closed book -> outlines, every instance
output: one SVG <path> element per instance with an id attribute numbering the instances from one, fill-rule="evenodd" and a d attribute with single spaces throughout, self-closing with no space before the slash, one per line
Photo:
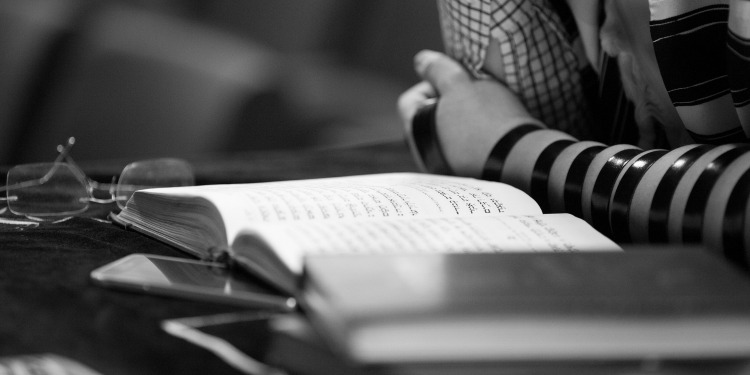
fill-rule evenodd
<path id="1" fill-rule="evenodd" d="M 699 250 L 668 249 L 641 251 L 568 253 L 416 254 L 405 255 L 319 256 L 307 258 L 303 276 L 303 306 L 316 330 L 333 351 L 354 364 L 368 366 L 441 363 L 452 366 L 459 364 L 553 362 L 709 361 L 750 358 L 750 282 L 745 274 L 717 257 Z"/>
<path id="2" fill-rule="evenodd" d="M 270 333 L 263 362 L 294 375 L 518 375 L 537 375 L 552 374 L 556 375 L 647 374 L 655 375 L 662 374 L 700 375 L 707 374 L 746 374 L 750 368 L 745 358 L 719 358 L 700 360 L 690 359 L 668 360 L 656 360 L 649 358 L 642 358 L 630 360 L 595 360 L 577 359 L 556 361 L 541 359 L 522 361 L 509 361 L 505 360 L 468 362 L 460 361 L 449 363 L 443 361 L 414 363 L 367 364 L 354 362 L 332 351 L 325 341 L 304 316 L 297 314 L 284 314 L 274 316 L 270 321 Z"/>

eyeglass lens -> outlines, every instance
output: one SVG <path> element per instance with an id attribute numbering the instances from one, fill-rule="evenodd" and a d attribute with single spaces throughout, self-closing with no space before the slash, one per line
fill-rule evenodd
<path id="1" fill-rule="evenodd" d="M 7 195 L 8 199 L 7 203 L 11 212 L 20 215 L 44 217 L 48 216 L 71 215 L 83 212 L 89 207 L 87 183 L 84 176 L 66 163 L 39 163 L 20 165 L 12 168 L 7 174 L 7 186 L 23 185 L 23 188 L 8 190 Z"/>
<path id="2" fill-rule="evenodd" d="M 195 184 L 194 176 L 191 165 L 184 160 L 169 158 L 157 159 L 135 162 L 128 165 L 123 169 L 118 182 L 115 194 L 115 199 L 119 208 L 124 208 L 127 201 L 133 194 L 137 190 L 148 188 L 165 187 L 191 186 Z"/>

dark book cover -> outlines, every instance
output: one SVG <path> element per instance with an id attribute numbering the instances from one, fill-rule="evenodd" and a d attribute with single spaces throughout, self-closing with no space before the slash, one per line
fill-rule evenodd
<path id="1" fill-rule="evenodd" d="M 568 253 L 502 253 L 496 254 L 317 256 L 306 259 L 303 281 L 303 306 L 317 331 L 332 349 L 354 363 L 372 364 L 552 360 L 636 360 L 645 358 L 669 360 L 734 358 L 750 356 L 750 280 L 746 274 L 713 255 L 694 249 L 648 249 L 639 251 Z"/>

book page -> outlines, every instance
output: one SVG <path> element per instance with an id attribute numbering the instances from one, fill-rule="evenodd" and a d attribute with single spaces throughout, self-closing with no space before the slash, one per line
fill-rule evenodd
<path id="1" fill-rule="evenodd" d="M 508 214 L 537 215 L 542 213 L 539 206 L 525 193 L 511 186 L 499 183 L 460 177 L 410 173 L 394 173 L 321 179 L 249 184 L 208 186 L 193 188 L 180 188 L 184 191 L 197 194 L 211 201 L 220 211 L 227 227 L 227 238 L 233 238 L 240 230 L 259 222 L 320 221 L 352 219 L 428 217 L 477 216 Z"/>
<path id="2" fill-rule="evenodd" d="M 597 250 L 620 250 L 619 246 L 577 217 L 566 214 L 551 214 L 532 216 L 507 215 L 493 216 L 416 218 L 411 220 L 346 220 L 322 222 L 265 224 L 245 235 L 260 236 L 276 253 L 281 260 L 295 273 L 301 272 L 304 256 L 322 254 L 439 253 L 526 251 L 550 251 L 567 252 Z M 234 249 L 239 252 L 252 251 L 252 249 Z"/>

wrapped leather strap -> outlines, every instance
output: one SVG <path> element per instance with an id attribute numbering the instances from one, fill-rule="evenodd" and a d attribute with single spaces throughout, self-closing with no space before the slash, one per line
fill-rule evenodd
<path id="1" fill-rule="evenodd" d="M 437 136 L 436 122 L 437 100 L 419 108 L 412 120 L 412 135 L 417 152 L 422 161 L 422 163 L 428 172 L 438 174 L 454 174 L 444 155 Z"/>
<path id="2" fill-rule="evenodd" d="M 507 157 L 514 145 L 523 137 L 532 132 L 544 129 L 543 127 L 537 124 L 524 124 L 517 127 L 510 131 L 498 141 L 492 150 L 484 167 L 482 178 L 487 180 L 500 181 L 502 177 L 503 168 Z"/>

